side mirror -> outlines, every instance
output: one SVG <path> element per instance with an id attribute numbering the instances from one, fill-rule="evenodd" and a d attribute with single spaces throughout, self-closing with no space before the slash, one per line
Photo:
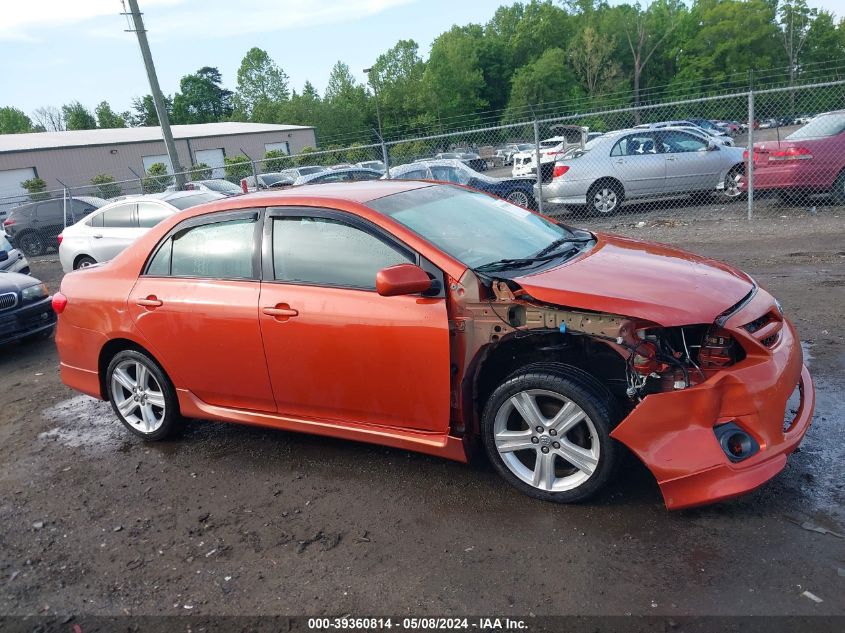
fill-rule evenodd
<path id="1" fill-rule="evenodd" d="M 432 282 L 428 275 L 419 267 L 413 264 L 408 263 L 387 267 L 379 271 L 376 276 L 376 290 L 380 296 L 394 296 L 416 294 L 428 291 L 432 286 Z"/>

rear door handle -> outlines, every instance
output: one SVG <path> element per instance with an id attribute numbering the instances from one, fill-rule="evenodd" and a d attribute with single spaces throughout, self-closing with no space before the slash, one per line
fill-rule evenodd
<path id="1" fill-rule="evenodd" d="M 96 239 L 100 239 L 104 236 L 101 234 L 94 234 L 92 237 Z"/>
<path id="2" fill-rule="evenodd" d="M 153 295 L 148 296 L 148 297 L 136 300 L 136 305 L 143 307 L 160 307 L 164 303 Z"/>
<path id="3" fill-rule="evenodd" d="M 623 164 L 625 163 L 624 159 L 619 159 L 615 161 L 617 165 L 618 164 Z"/>
<path id="4" fill-rule="evenodd" d="M 298 316 L 298 310 L 291 308 L 288 304 L 280 303 L 275 306 L 262 308 L 263 314 L 282 320 L 287 320 L 288 318 Z"/>
<path id="5" fill-rule="evenodd" d="M 676 159 L 675 157 L 671 156 L 670 156 L 665 159 L 668 161 L 675 161 Z"/>

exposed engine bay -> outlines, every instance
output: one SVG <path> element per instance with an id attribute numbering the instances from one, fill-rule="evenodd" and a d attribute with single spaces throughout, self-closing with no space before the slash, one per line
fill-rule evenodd
<path id="1" fill-rule="evenodd" d="M 632 407 L 649 394 L 684 389 L 705 381 L 714 373 L 741 360 L 743 351 L 730 335 L 715 324 L 700 324 L 677 327 L 663 327 L 647 321 L 627 316 L 545 305 L 524 292 L 516 283 L 508 280 L 494 279 L 479 284 L 470 270 L 462 280 L 451 284 L 453 330 L 463 343 L 463 361 L 469 365 L 477 352 L 486 346 L 495 347 L 527 336 L 538 337 L 535 342 L 539 349 L 558 357 L 558 362 L 567 362 L 574 356 L 591 366 L 583 368 L 603 382 L 617 398 L 628 401 Z M 486 296 L 472 296 L 472 288 L 479 288 Z"/>

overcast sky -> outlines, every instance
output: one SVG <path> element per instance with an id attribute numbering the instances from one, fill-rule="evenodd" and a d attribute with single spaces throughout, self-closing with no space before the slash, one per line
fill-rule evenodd
<path id="1" fill-rule="evenodd" d="M 503 0 L 237 0 L 140 0 L 162 89 L 170 95 L 178 89 L 179 78 L 206 65 L 220 68 L 226 86 L 234 89 L 237 69 L 245 52 L 254 45 L 265 49 L 285 69 L 297 91 L 308 78 L 322 93 L 330 68 L 338 59 L 348 63 L 359 79 L 364 80 L 362 69 L 372 64 L 376 57 L 401 39 L 416 39 L 425 57 L 433 38 L 454 24 L 483 23 L 491 17 Z M 90 108 L 105 99 L 118 111 L 129 109 L 131 98 L 149 91 L 134 33 L 124 32 L 127 27 L 120 0 L 6 0 L 0 16 L 0 106 L 13 105 L 28 113 L 41 105 L 56 105 L 77 99 Z M 845 17 L 845 0 L 810 0 L 810 4 Z"/>

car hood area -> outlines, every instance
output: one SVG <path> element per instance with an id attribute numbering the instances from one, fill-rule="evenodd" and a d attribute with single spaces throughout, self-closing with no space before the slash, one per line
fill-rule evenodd
<path id="1" fill-rule="evenodd" d="M 714 322 L 722 312 L 739 302 L 752 290 L 754 283 L 746 274 L 726 264 L 667 246 L 597 233 L 597 243 L 592 249 L 557 267 L 512 278 L 517 284 L 536 300 L 551 304 L 645 319 L 665 327 Z"/>
<path id="2" fill-rule="evenodd" d="M 0 294 L 7 292 L 18 292 L 27 287 L 39 284 L 40 281 L 29 275 L 4 271 L 0 271 Z"/>

